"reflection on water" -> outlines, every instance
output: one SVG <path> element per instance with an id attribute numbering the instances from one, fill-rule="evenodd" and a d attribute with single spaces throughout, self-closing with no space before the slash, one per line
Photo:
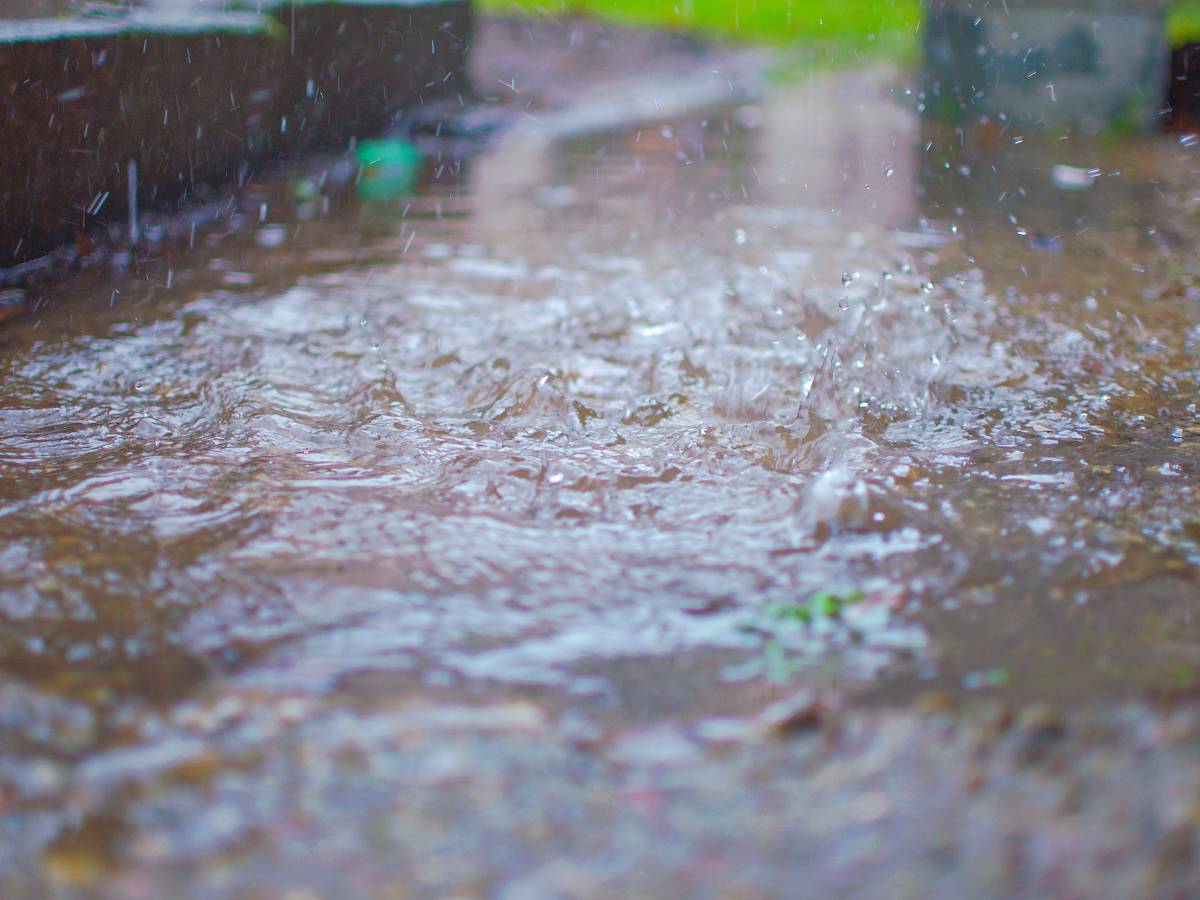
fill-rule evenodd
<path id="1" fill-rule="evenodd" d="M 251 223 L 184 256 L 167 238 L 128 281 L 93 274 L 0 337 L 0 660 L 23 715 L 0 748 L 31 822 L 12 858 L 90 834 L 88 822 L 61 834 L 47 810 L 65 770 L 35 767 L 72 759 L 97 796 L 150 772 L 235 772 L 291 721 L 365 704 L 349 730 L 393 727 L 392 713 L 372 719 L 366 682 L 426 691 L 547 690 L 560 707 L 620 701 L 615 717 L 666 704 L 683 717 L 736 707 L 759 688 L 746 661 L 781 654 L 795 679 L 831 680 L 885 698 L 929 686 L 1003 685 L 1017 695 L 1088 699 L 1179 687 L 1194 675 L 1200 424 L 1195 406 L 1200 312 L 1189 179 L 1193 151 L 1165 137 L 1119 146 L 1013 142 L 949 152 L 885 78 L 844 75 L 776 91 L 763 100 L 530 149 L 517 137 L 473 161 L 430 159 L 422 188 L 389 202 L 352 201 L 353 179 L 325 178 L 326 217 L 309 187 L 266 185 L 245 200 Z M 252 844 L 244 801 L 183 800 L 187 815 L 136 852 L 207 854 L 224 839 Z M 826 591 L 867 595 L 841 622 L 778 626 L 769 610 Z M 656 658 L 691 661 L 686 673 L 654 668 Z M 1084 171 L 1085 182 L 1066 184 L 1058 165 Z"/>

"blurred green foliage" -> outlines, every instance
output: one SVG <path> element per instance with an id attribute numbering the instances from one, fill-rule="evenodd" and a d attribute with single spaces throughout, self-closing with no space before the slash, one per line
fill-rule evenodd
<path id="1" fill-rule="evenodd" d="M 915 45 L 921 17 L 920 0 L 482 0 L 483 8 L 500 11 L 520 11 L 542 15 L 570 12 L 587 12 L 622 22 L 682 27 L 724 36 L 769 43 L 786 43 L 802 39 L 808 42 L 876 46 L 893 50 Z"/>
<path id="2" fill-rule="evenodd" d="M 1172 46 L 1178 46 L 1185 43 L 1200 42 L 1200 0 L 1184 0 L 1172 4 L 1168 20 L 1168 32 Z"/>
<path id="3" fill-rule="evenodd" d="M 484 9 L 545 15 L 584 12 L 627 23 L 679 27 L 740 39 L 777 44 L 799 41 L 828 44 L 844 48 L 877 49 L 896 55 L 908 55 L 917 45 L 922 8 L 922 0 L 480 0 Z M 1179 0 L 1171 4 L 1168 27 L 1172 45 L 1200 41 L 1200 0 Z"/>

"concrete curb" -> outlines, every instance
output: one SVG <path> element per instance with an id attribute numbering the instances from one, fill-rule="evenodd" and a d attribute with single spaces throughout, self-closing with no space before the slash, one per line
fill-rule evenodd
<path id="1" fill-rule="evenodd" d="M 265 12 L 132 12 L 122 16 L 16 20 L 0 23 L 0 90 L 4 95 L 4 138 L 0 146 L 0 266 L 15 264 L 76 240 L 89 226 L 124 220 L 136 231 L 138 209 L 183 201 L 205 185 L 243 179 L 255 163 L 312 149 L 344 149 L 351 140 L 383 130 L 403 109 L 426 100 L 467 92 L 465 65 L 472 15 L 467 0 L 430 3 L 326 0 L 296 4 L 280 3 Z"/>

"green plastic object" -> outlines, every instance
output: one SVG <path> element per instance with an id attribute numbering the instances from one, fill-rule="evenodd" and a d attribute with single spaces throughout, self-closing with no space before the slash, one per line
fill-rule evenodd
<path id="1" fill-rule="evenodd" d="M 384 202 L 411 193 L 424 158 L 423 152 L 412 143 L 398 139 L 382 139 L 361 142 L 356 149 L 356 158 L 362 169 L 362 177 L 358 186 L 359 198 L 367 201 Z"/>

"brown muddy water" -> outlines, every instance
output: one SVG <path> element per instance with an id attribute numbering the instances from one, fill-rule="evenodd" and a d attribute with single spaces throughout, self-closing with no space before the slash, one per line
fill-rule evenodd
<path id="1" fill-rule="evenodd" d="M 759 92 L 758 59 L 581 25 L 483 25 L 475 77 L 519 123 L 482 155 L 429 157 L 416 188 L 396 189 L 337 163 L 250 186 L 197 230 L 175 218 L 148 245 L 39 292 L 34 313 L 0 325 L 0 885 L 3 896 L 789 896 L 849 891 L 920 897 L 1012 894 L 1181 896 L 1197 887 L 1200 601 L 1200 271 L 1196 140 L 1175 135 L 1106 141 L 981 129 L 964 135 L 921 125 L 901 72 L 833 73 Z M 835 611 L 795 612 L 821 591 L 856 600 Z M 614 122 L 612 101 L 643 100 L 637 122 Z"/>

